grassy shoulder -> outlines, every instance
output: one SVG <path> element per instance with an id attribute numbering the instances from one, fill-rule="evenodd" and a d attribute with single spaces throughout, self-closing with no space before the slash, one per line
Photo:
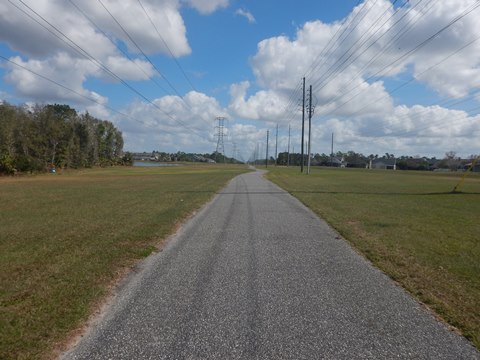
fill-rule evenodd
<path id="1" fill-rule="evenodd" d="M 0 178 L 0 358 L 32 359 L 49 357 L 50 351 L 84 320 L 88 317 L 95 303 L 105 296 L 107 287 L 119 272 L 154 251 L 182 220 L 205 203 L 235 175 L 247 171 L 246 167 L 215 165 L 190 165 L 175 167 L 124 168 L 94 169 L 20 178 Z"/>
<path id="2" fill-rule="evenodd" d="M 480 176 L 473 174 L 467 178 L 461 193 L 450 193 L 461 177 L 457 174 L 442 174 L 422 172 L 378 171 L 343 169 L 314 169 L 310 175 L 300 174 L 299 168 L 276 168 L 269 171 L 267 177 L 295 196 L 328 222 L 371 261 L 452 325 L 456 327 L 480 349 Z"/>

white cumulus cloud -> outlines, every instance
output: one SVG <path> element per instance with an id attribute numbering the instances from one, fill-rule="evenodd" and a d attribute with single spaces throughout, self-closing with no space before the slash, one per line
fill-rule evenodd
<path id="1" fill-rule="evenodd" d="M 256 21 L 256 20 L 252 13 L 247 10 L 240 8 L 235 11 L 235 14 L 246 18 L 247 19 L 249 23 L 255 23 Z"/>
<path id="2" fill-rule="evenodd" d="M 170 149 L 175 149 L 187 152 L 211 152 L 215 150 L 214 139 L 215 117 L 228 115 L 220 105 L 217 100 L 202 93 L 191 91 L 184 96 L 183 100 L 177 96 L 166 96 L 153 100 L 154 105 L 140 101 L 136 101 L 130 104 L 122 111 L 130 117 L 115 116 L 117 122 L 126 136 L 125 148 L 131 151 Z"/>
<path id="3" fill-rule="evenodd" d="M 36 101 L 71 101 L 77 104 L 84 104 L 86 100 L 73 93 L 52 83 L 57 82 L 87 97 L 93 97 L 93 92 L 83 87 L 89 78 L 99 78 L 112 82 L 119 82 L 119 78 L 125 81 L 144 81 L 158 75 L 149 62 L 144 59 L 136 45 L 147 54 L 162 54 L 178 56 L 188 55 L 191 51 L 186 36 L 186 29 L 180 13 L 180 4 L 178 0 L 142 1 L 143 9 L 138 1 L 126 1 L 118 2 L 109 0 L 97 1 L 91 0 L 70 2 L 58 0 L 25 0 L 24 4 L 15 1 L 0 4 L 0 41 L 6 42 L 11 49 L 19 52 L 22 56 L 9 59 L 24 67 L 54 81 L 50 82 L 10 63 L 5 66 L 8 70 L 5 76 L 5 81 L 12 85 L 17 96 Z M 151 19 L 164 39 L 160 39 L 149 20 Z M 129 54 L 120 50 L 122 41 L 127 46 Z M 144 31 L 147 26 L 153 31 Z M 99 105 L 89 104 L 94 107 Z"/>
<path id="4" fill-rule="evenodd" d="M 337 133 L 337 142 L 346 150 L 376 149 L 392 150 L 408 153 L 443 153 L 451 148 L 466 149 L 474 133 L 478 133 L 477 117 L 443 107 L 413 106 L 409 107 L 396 104 L 395 94 L 390 93 L 386 83 L 391 80 L 410 79 L 425 86 L 441 96 L 460 98 L 480 88 L 480 24 L 477 20 L 480 8 L 468 13 L 477 3 L 473 0 L 431 2 L 411 1 L 400 7 L 394 7 L 390 1 L 361 2 L 346 18 L 334 23 L 326 23 L 319 20 L 310 21 L 299 27 L 293 39 L 283 35 L 265 39 L 258 43 L 257 51 L 250 61 L 259 89 L 256 93 L 247 94 L 251 83 L 243 82 L 232 85 L 230 90 L 231 100 L 229 108 L 237 117 L 284 124 L 284 119 L 298 119 L 298 101 L 301 97 L 300 80 L 305 75 L 307 79 L 307 88 L 312 83 L 315 103 L 314 133 L 318 141 L 328 144 L 332 132 Z M 460 20 L 452 22 L 464 14 Z"/>
<path id="5" fill-rule="evenodd" d="M 229 0 L 183 0 L 183 2 L 200 12 L 202 14 L 210 14 L 215 11 L 221 8 L 226 8 L 229 4 Z"/>

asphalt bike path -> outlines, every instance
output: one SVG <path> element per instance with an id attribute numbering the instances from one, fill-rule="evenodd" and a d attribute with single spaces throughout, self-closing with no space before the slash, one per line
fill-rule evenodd
<path id="1" fill-rule="evenodd" d="M 239 175 L 184 226 L 169 242 L 163 251 L 150 256 L 123 283 L 104 313 L 75 347 L 63 355 L 64 359 L 394 359 L 480 359 L 480 353 L 463 338 L 450 330 L 390 279 L 359 255 L 324 222 L 292 196 L 262 177 L 261 171 Z"/>

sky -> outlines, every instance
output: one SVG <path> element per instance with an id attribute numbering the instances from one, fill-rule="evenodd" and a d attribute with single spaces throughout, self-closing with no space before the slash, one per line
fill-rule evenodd
<path id="1" fill-rule="evenodd" d="M 126 151 L 150 151 L 211 153 L 218 148 L 218 117 L 224 118 L 224 148 L 226 155 L 243 160 L 264 156 L 269 131 L 269 154 L 275 157 L 275 151 L 301 152 L 303 77 L 306 85 L 306 105 L 312 85 L 311 153 L 330 154 L 332 134 L 335 151 L 353 151 L 365 154 L 443 157 L 446 152 L 453 151 L 463 158 L 480 153 L 480 5 L 477 0 L 324 0 L 320 1 L 302 0 L 124 0 L 5 0 L 0 3 L 0 101 L 18 105 L 61 103 L 111 122 L 123 132 Z M 305 140 L 309 130 L 308 107 L 305 114 Z"/>

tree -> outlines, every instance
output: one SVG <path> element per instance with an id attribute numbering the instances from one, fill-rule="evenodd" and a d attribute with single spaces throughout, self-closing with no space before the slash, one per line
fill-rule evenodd
<path id="1" fill-rule="evenodd" d="M 452 151 L 450 151 L 445 153 L 445 156 L 444 161 L 445 159 L 445 164 L 450 170 L 454 171 L 458 169 L 461 164 L 460 160 L 461 160 L 458 156 L 457 158 L 456 152 Z"/>
<path id="2" fill-rule="evenodd" d="M 37 105 L 29 110 L 23 107 L 13 106 L 3 102 L 0 106 L 0 172 L 9 174 L 18 171 L 44 171 L 52 167 L 81 167 L 110 164 L 121 163 L 123 152 L 123 140 L 122 133 L 110 122 L 94 118 L 88 114 L 78 115 L 75 109 L 71 108 L 67 105 L 56 104 L 43 106 Z"/>
<path id="3" fill-rule="evenodd" d="M 14 162 L 15 152 L 15 142 L 16 112 L 14 107 L 6 103 L 2 103 L 0 106 L 0 172 L 9 174 L 13 174 L 16 170 Z"/>
<path id="4" fill-rule="evenodd" d="M 344 156 L 344 158 L 347 163 L 347 167 L 365 168 L 366 165 L 368 161 L 366 157 L 363 154 L 354 152 L 355 151 L 348 151 Z"/>

